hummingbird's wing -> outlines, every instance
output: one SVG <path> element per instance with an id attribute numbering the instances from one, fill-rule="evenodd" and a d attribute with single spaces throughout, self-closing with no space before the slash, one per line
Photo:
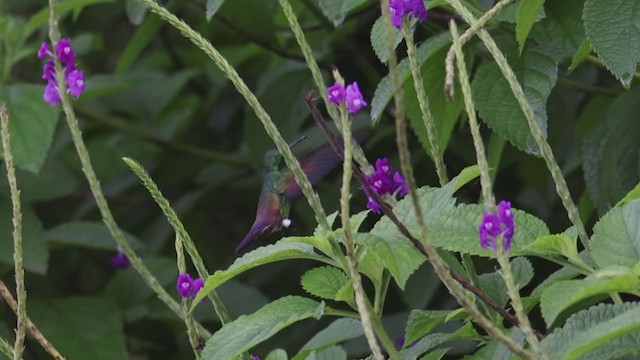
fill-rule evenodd
<path id="1" fill-rule="evenodd" d="M 326 144 L 302 156 L 298 159 L 304 172 L 308 178 L 312 185 L 319 181 L 341 162 L 340 158 L 329 144 Z M 300 196 L 302 192 L 299 186 L 296 182 L 292 174 L 289 174 L 284 181 L 284 193 L 287 197 L 292 198 Z"/>
<path id="2" fill-rule="evenodd" d="M 271 231 L 275 231 L 278 226 L 282 223 L 282 217 L 280 213 L 280 205 L 275 194 L 261 194 L 256 215 L 256 218 L 250 230 L 246 236 L 234 250 L 236 253 L 238 252 L 254 239 L 262 235 Z"/>

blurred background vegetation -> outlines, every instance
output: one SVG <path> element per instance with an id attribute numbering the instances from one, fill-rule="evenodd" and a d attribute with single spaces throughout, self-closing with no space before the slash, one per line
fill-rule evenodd
<path id="1" fill-rule="evenodd" d="M 232 251 L 253 223 L 262 180 L 262 157 L 273 145 L 249 107 L 208 58 L 174 29 L 132 1 L 62 0 L 61 33 L 71 39 L 87 81 L 86 92 L 74 104 L 94 166 L 118 223 L 159 280 L 175 296 L 176 267 L 173 232 L 158 207 L 121 160 L 124 155 L 141 161 L 178 212 L 211 272 L 227 267 L 237 256 Z M 132 269 L 118 270 L 109 265 L 117 247 L 102 223 L 60 111 L 42 101 L 41 60 L 34 56 L 41 42 L 47 40 L 47 3 L 37 0 L 0 0 L 0 99 L 10 102 L 13 138 L 27 137 L 31 141 L 15 152 L 24 212 L 25 261 L 29 316 L 69 359 L 181 359 L 193 357 L 183 325 L 149 290 Z M 276 0 L 227 0 L 213 17 L 208 19 L 205 0 L 169 0 L 163 4 L 201 33 L 232 63 L 275 121 L 286 140 L 293 140 L 305 133 L 310 137 L 296 150 L 302 153 L 325 142 L 311 121 L 301 97 L 314 84 Z M 589 169 L 602 185 L 591 188 L 599 194 L 598 210 L 602 211 L 639 181 L 638 164 L 625 171 L 624 181 L 610 183 L 606 176 L 621 171 L 601 165 L 589 167 L 581 150 L 584 141 L 608 111 L 611 104 L 624 90 L 599 64 L 586 63 L 569 75 L 564 62 L 547 103 L 549 139 L 585 220 L 594 219 L 596 213 L 585 183 L 583 169 Z M 370 30 L 380 15 L 377 1 L 300 0 L 292 3 L 327 81 L 332 65 L 339 69 L 348 82 L 357 81 L 368 102 L 387 70 L 371 49 Z M 547 221 L 553 234 L 570 226 L 542 159 L 520 151 L 485 128 L 489 156 L 494 171 L 496 196 Z M 304 294 L 298 280 L 310 264 L 299 261 L 266 265 L 224 285 L 219 292 L 234 317 L 254 311 L 270 301 L 288 294 Z M 442 92 L 444 47 L 422 67 L 430 95 L 445 151 L 444 156 L 450 178 L 476 161 L 460 98 L 446 104 Z M 410 308 L 449 309 L 455 304 L 425 264 L 409 281 L 405 293 L 391 288 L 385 309 L 385 321 L 392 336 L 400 337 Z M 375 126 L 365 111 L 356 116 L 356 128 L 370 129 L 363 146 L 370 161 L 386 155 L 397 168 L 394 127 L 389 107 Z M 4 166 L 0 175 L 0 277 L 13 288 L 10 202 Z M 258 355 L 277 347 L 295 350 L 329 321 L 299 323 L 257 349 Z M 417 137 L 411 137 L 414 167 L 420 185 L 438 185 L 435 169 Z M 445 31 L 452 13 L 441 7 L 430 11 L 428 20 L 416 29 L 418 43 Z M 283 235 L 310 235 L 316 224 L 305 201 L 295 201 L 292 210 L 293 225 Z M 316 186 L 328 213 L 338 210 L 338 169 Z M 507 15 L 489 26 L 504 48 L 515 49 L 514 26 Z M 0 336 L 12 340 L 15 317 L 8 307 L 0 305 Z M 213 330 L 220 327 L 209 303 L 199 308 L 196 317 Z M 458 192 L 459 202 L 477 202 L 480 188 L 477 182 Z M 489 55 L 476 43 L 471 43 L 469 62 L 477 66 Z M 29 359 L 47 358 L 36 343 L 28 340 L 26 354 Z M 408 115 L 412 120 L 420 116 L 417 102 L 407 96 Z M 365 209 L 366 199 L 358 190 L 353 199 L 353 212 Z M 355 341 L 345 346 L 353 356 L 366 349 L 364 341 Z M 479 10 L 492 6 L 492 1 L 469 1 Z M 282 234 L 261 240 L 261 245 L 275 240 Z M 404 58 L 402 44 L 397 53 Z M 552 6 L 564 1 L 547 1 Z"/>

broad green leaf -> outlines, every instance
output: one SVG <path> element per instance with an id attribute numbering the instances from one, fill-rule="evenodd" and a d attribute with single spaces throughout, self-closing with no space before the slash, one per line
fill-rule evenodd
<path id="1" fill-rule="evenodd" d="M 124 334 L 123 323 L 118 308 L 111 303 L 99 298 L 89 297 L 75 297 L 66 299 L 29 300 L 29 316 L 49 341 L 63 354 L 69 359 L 119 360 L 128 358 L 128 354 Z"/>
<path id="2" fill-rule="evenodd" d="M 281 240 L 283 242 L 292 242 L 309 244 L 311 245 L 325 254 L 332 254 L 331 244 L 329 242 L 326 238 L 319 235 L 319 231 L 316 231 L 317 234 L 313 236 L 300 236 L 286 237 Z"/>
<path id="3" fill-rule="evenodd" d="M 353 303 L 353 289 L 349 277 L 341 270 L 335 267 L 329 266 L 325 266 L 309 270 L 301 277 L 301 284 L 304 290 L 310 294 L 321 298 L 340 301 L 345 301 L 349 303 Z"/>
<path id="4" fill-rule="evenodd" d="M 284 260 L 295 259 L 307 259 L 321 261 L 325 259 L 315 253 L 312 246 L 304 243 L 286 242 L 281 241 L 275 244 L 261 247 L 245 254 L 239 258 L 226 270 L 221 270 L 217 271 L 207 279 L 202 290 L 199 291 L 193 303 L 195 307 L 204 296 L 214 290 L 225 282 L 243 272 L 265 264 Z"/>
<path id="5" fill-rule="evenodd" d="M 365 3 L 365 0 L 315 0 L 325 16 L 330 20 L 331 20 L 336 27 L 342 24 L 348 12 L 361 4 Z"/>
<path id="6" fill-rule="evenodd" d="M 591 254 L 596 264 L 602 268 L 616 265 L 630 267 L 635 266 L 640 260 L 640 199 L 636 199 L 631 201 L 620 207 L 616 207 L 600 219 L 600 220 L 594 227 L 594 232 L 591 238 L 590 247 Z"/>
<path id="7" fill-rule="evenodd" d="M 538 17 L 544 3 L 544 0 L 524 0 L 521 1 L 516 14 L 516 38 L 519 45 L 519 50 L 521 53 L 530 31 Z"/>
<path id="8" fill-rule="evenodd" d="M 547 235 L 539 238 L 529 245 L 529 248 L 547 254 L 559 254 L 565 257 L 574 259 L 578 258 L 577 243 L 576 239 L 563 234 L 554 234 L 552 235 Z"/>
<path id="9" fill-rule="evenodd" d="M 68 0 L 59 4 L 56 10 L 57 15 L 60 17 L 71 11 L 76 11 L 90 5 L 105 3 L 114 3 L 114 0 Z M 36 15 L 31 16 L 27 24 L 27 29 L 29 34 L 48 23 L 50 9 L 46 7 L 35 14 Z"/>
<path id="10" fill-rule="evenodd" d="M 572 58 L 570 66 L 568 70 L 569 73 L 573 72 L 579 65 L 587 59 L 590 54 L 592 50 L 589 40 L 585 38 L 576 52 Z"/>
<path id="11" fill-rule="evenodd" d="M 462 187 L 480 176 L 480 169 L 478 165 L 473 165 L 463 169 L 453 181 L 455 180 L 453 190 L 454 193 Z"/>
<path id="12" fill-rule="evenodd" d="M 403 39 L 402 32 L 394 27 L 388 22 L 384 21 L 383 17 L 379 17 L 375 22 L 371 30 L 370 37 L 371 46 L 381 63 L 386 64 L 388 60 L 388 55 L 389 51 L 387 37 L 387 31 L 390 31 L 393 41 L 393 49 L 395 50 L 402 40 Z"/>
<path id="13" fill-rule="evenodd" d="M 622 83 L 625 88 L 629 88 L 640 59 L 640 4 L 634 1 L 618 0 L 601 1 L 597 0 L 586 0 L 583 12 L 584 26 L 586 34 L 591 42 L 591 46 L 614 76 Z"/>
<path id="14" fill-rule="evenodd" d="M 217 12 L 220 7 L 225 1 L 226 0 L 207 0 L 206 5 L 206 14 L 207 20 L 210 20 Z"/>
<path id="15" fill-rule="evenodd" d="M 512 91 L 495 62 L 486 62 L 477 72 L 472 84 L 472 90 L 480 117 L 489 127 L 520 149 L 532 154 L 539 155 L 539 149 L 531 133 L 526 119 Z M 549 95 L 557 80 L 557 63 L 551 55 L 536 49 L 532 49 L 524 52 L 521 58 L 510 56 L 510 64 L 524 90 L 527 99 L 535 113 L 537 122 L 546 138 L 547 120 L 546 104 Z"/>
<path id="16" fill-rule="evenodd" d="M 292 360 L 300 360 L 304 359 L 313 351 L 320 351 L 342 342 L 360 337 L 364 334 L 361 322 L 359 320 L 347 318 L 341 318 L 333 322 L 327 327 L 316 334 L 302 347 L 300 351 Z"/>
<path id="17" fill-rule="evenodd" d="M 45 241 L 44 234 L 40 220 L 36 216 L 30 207 L 22 205 L 22 231 L 23 263 L 26 270 L 43 275 L 47 272 L 49 255 L 47 245 Z M 13 266 L 13 234 L 12 211 L 12 202 L 7 198 L 0 198 L 0 262 Z"/>
<path id="18" fill-rule="evenodd" d="M 9 114 L 9 129 L 11 137 L 11 148 L 14 161 L 16 167 L 35 173 L 39 173 L 51 144 L 58 117 L 58 108 L 50 105 L 43 100 L 44 85 L 14 84 L 12 85 L 0 85 L 0 99 L 6 102 Z"/>
<path id="19" fill-rule="evenodd" d="M 546 53 L 551 55 L 557 62 L 567 57 L 573 56 L 585 38 L 582 22 L 582 12 L 584 0 L 565 0 L 561 1 L 549 1 L 545 2 L 545 6 L 546 18 L 539 21 L 534 25 L 530 33 L 530 38 L 537 42 L 542 50 Z"/>
<path id="20" fill-rule="evenodd" d="M 268 354 L 265 360 L 288 360 L 287 352 L 282 349 L 275 349 Z"/>
<path id="21" fill-rule="evenodd" d="M 105 225 L 101 222 L 78 221 L 80 222 L 72 222 L 64 223 L 48 230 L 45 235 L 47 242 L 58 245 L 69 246 L 73 246 L 101 250 L 115 251 L 117 246 L 115 241 Z M 128 233 L 124 233 L 127 241 L 134 249 L 142 249 L 144 246 L 136 237 Z"/>
<path id="22" fill-rule="evenodd" d="M 558 270 L 554 272 L 550 275 L 532 291 L 531 294 L 532 297 L 540 297 L 541 293 L 550 285 L 555 282 L 561 280 L 566 280 L 573 279 L 582 274 L 573 267 L 563 267 Z"/>
<path id="23" fill-rule="evenodd" d="M 637 355 L 640 351 L 640 332 L 637 319 L 640 318 L 640 305 L 636 302 L 631 303 L 611 304 L 600 304 L 581 311 L 571 316 L 563 326 L 547 336 L 541 343 L 543 347 L 553 359 L 570 359 L 581 353 L 579 358 L 583 360 L 592 360 L 630 358 L 627 356 Z"/>
<path id="24" fill-rule="evenodd" d="M 410 315 L 405 328 L 405 339 L 404 344 L 408 346 L 427 334 L 438 325 L 445 322 L 450 311 L 435 311 L 413 310 Z"/>
<path id="25" fill-rule="evenodd" d="M 632 200 L 640 198 L 640 183 L 637 185 L 620 200 L 616 205 L 616 207 L 622 206 L 623 205 Z"/>
<path id="26" fill-rule="evenodd" d="M 421 66 L 420 70 L 423 80 L 423 86 L 428 97 L 429 104 L 429 108 L 433 117 L 438 137 L 437 142 L 441 150 L 446 148 L 450 138 L 452 130 L 456 123 L 463 108 L 462 93 L 456 81 L 455 97 L 451 100 L 447 99 L 444 90 L 445 67 L 441 65 L 444 64 L 448 48 L 444 47 L 434 52 Z M 419 104 L 415 88 L 413 78 L 405 83 L 405 102 L 407 116 L 410 124 L 427 154 L 431 154 L 431 149 Z"/>
<path id="27" fill-rule="evenodd" d="M 496 301 L 499 305 L 503 306 L 507 304 L 510 300 L 507 292 L 507 288 L 502 275 L 502 271 L 501 269 L 494 272 L 480 275 L 479 278 L 479 286 L 485 293 Z M 527 259 L 523 257 L 517 257 L 510 262 L 511 269 L 513 277 L 518 289 L 521 289 L 529 283 L 533 279 L 534 271 L 533 267 Z"/>
<path id="28" fill-rule="evenodd" d="M 281 330 L 299 321 L 310 318 L 318 319 L 323 315 L 324 304 L 306 298 L 295 296 L 288 296 L 276 300 L 250 315 L 242 316 L 224 326 L 207 341 L 202 352 L 202 358 L 208 360 L 221 360 L 232 359 L 272 336 Z"/>
<path id="29" fill-rule="evenodd" d="M 584 279 L 574 280 L 561 280 L 552 284 L 543 291 L 540 306 L 543 317 L 548 327 L 552 326 L 564 310 L 580 301 L 600 295 L 616 292 L 638 292 L 640 289 L 640 280 L 629 268 L 613 267 L 596 271 Z"/>
<path id="30" fill-rule="evenodd" d="M 637 100 L 640 95 L 640 88 L 636 88 L 622 94 L 610 105 L 605 121 L 601 118 L 596 118 L 597 124 L 583 139 L 582 154 L 584 178 L 589 194 L 600 214 L 604 214 L 640 182 L 640 144 L 637 140 L 640 135 L 640 123 L 636 117 L 640 110 L 640 104 Z"/>
<path id="31" fill-rule="evenodd" d="M 393 98 L 393 90 L 394 86 L 391 77 L 387 75 L 379 82 L 371 102 L 371 122 L 376 123 L 380 118 L 389 101 Z M 445 32 L 429 38 L 419 45 L 416 53 L 418 60 L 420 66 L 438 51 L 448 46 L 451 42 L 451 38 L 449 32 Z M 400 61 L 396 69 L 397 74 L 402 84 L 410 79 L 411 74 L 408 59 L 406 58 Z"/>
<path id="32" fill-rule="evenodd" d="M 20 190 L 21 202 L 24 204 L 52 200 L 64 197 L 70 194 L 77 189 L 79 182 L 76 176 L 60 161 L 54 158 L 49 158 L 44 163 L 39 173 L 35 174 L 29 171 L 17 169 L 16 172 L 17 182 Z M 0 172 L 0 191 L 9 194 L 9 187 L 6 176 L 6 172 L 3 168 Z M 57 179 L 53 182 L 51 179 Z"/>

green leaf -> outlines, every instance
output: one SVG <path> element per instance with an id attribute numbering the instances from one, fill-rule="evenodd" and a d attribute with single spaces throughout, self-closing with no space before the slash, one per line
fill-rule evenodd
<path id="1" fill-rule="evenodd" d="M 518 7 L 516 15 L 516 38 L 519 45 L 519 50 L 521 53 L 530 31 L 538 17 L 544 3 L 544 0 L 523 0 Z"/>
<path id="2" fill-rule="evenodd" d="M 0 99 L 6 101 L 9 114 L 9 129 L 11 136 L 11 145 L 15 166 L 22 169 L 35 173 L 40 171 L 52 141 L 58 117 L 58 109 L 45 102 L 42 98 L 44 85 L 13 84 L 15 85 L 0 85 Z"/>
<path id="3" fill-rule="evenodd" d="M 348 12 L 360 5 L 364 3 L 367 0 L 315 0 L 325 16 L 330 20 L 331 20 L 336 27 L 342 24 Z"/>
<path id="4" fill-rule="evenodd" d="M 433 351 L 420 358 L 420 360 L 439 360 L 443 358 L 450 349 L 451 348 L 442 348 Z"/>
<path id="5" fill-rule="evenodd" d="M 265 360 L 288 360 L 287 352 L 282 349 L 275 349 L 268 354 Z"/>
<path id="6" fill-rule="evenodd" d="M 74 174 L 60 161 L 54 158 L 49 158 L 43 165 L 39 173 L 35 174 L 31 172 L 18 169 L 16 171 L 17 182 L 20 190 L 21 200 L 22 204 L 52 200 L 67 196 L 77 189 L 79 182 Z M 9 187 L 4 169 L 0 173 L 0 191 L 9 194 Z M 56 181 L 51 181 L 51 179 L 56 179 Z"/>
<path id="7" fill-rule="evenodd" d="M 640 352 L 640 332 L 638 328 L 640 315 L 640 303 L 635 302 L 631 303 L 611 304 L 600 304 L 581 311 L 571 316 L 563 326 L 547 336 L 541 343 L 543 347 L 553 359 L 570 359 L 578 357 L 583 360 L 618 359 L 636 355 Z"/>
<path id="8" fill-rule="evenodd" d="M 286 242 L 281 241 L 275 244 L 261 247 L 245 254 L 239 258 L 226 270 L 221 270 L 217 271 L 206 279 L 203 289 L 199 291 L 193 303 L 192 310 L 206 294 L 214 290 L 225 282 L 241 273 L 248 270 L 265 264 L 284 260 L 295 259 L 307 259 L 321 261 L 325 259 L 315 253 L 312 246 L 304 243 Z"/>
<path id="9" fill-rule="evenodd" d="M 403 38 L 402 32 L 394 27 L 388 22 L 384 21 L 384 17 L 379 17 L 375 22 L 371 30 L 370 37 L 371 46 L 381 63 L 387 64 L 389 51 L 387 37 L 387 30 L 392 34 L 393 42 L 393 49 L 395 50 Z"/>
<path id="10" fill-rule="evenodd" d="M 147 10 L 146 6 L 142 3 L 134 0 L 127 0 L 125 4 L 126 13 L 129 20 L 133 25 L 140 25 L 144 19 L 146 14 Z"/>
<path id="11" fill-rule="evenodd" d="M 47 231 L 45 237 L 48 243 L 69 246 L 74 246 L 92 249 L 114 251 L 118 248 L 111 234 L 105 225 L 101 222 L 96 222 L 80 221 L 78 222 L 70 222 L 59 225 Z M 136 237 L 128 233 L 124 233 L 127 241 L 133 248 L 138 250 L 143 248 L 144 246 Z"/>
<path id="12" fill-rule="evenodd" d="M 502 271 L 501 269 L 494 272 L 480 275 L 479 278 L 479 287 L 500 305 L 504 306 L 510 299 L 507 293 L 507 288 L 502 275 Z M 518 289 L 521 289 L 529 283 L 533 279 L 534 271 L 533 267 L 527 259 L 523 257 L 517 257 L 510 262 L 511 269 L 513 277 Z"/>
<path id="13" fill-rule="evenodd" d="M 587 59 L 590 54 L 592 50 L 591 45 L 589 40 L 585 38 L 572 58 L 570 66 L 568 70 L 569 73 L 573 72 L 579 65 Z"/>
<path id="14" fill-rule="evenodd" d="M 217 12 L 220 7 L 225 1 L 226 0 L 207 0 L 206 5 L 206 14 L 207 20 L 211 20 L 211 19 Z"/>
<path id="15" fill-rule="evenodd" d="M 529 248 L 542 252 L 545 254 L 559 254 L 564 256 L 564 257 L 573 259 L 578 258 L 577 243 L 577 239 L 563 234 L 554 234 L 552 235 L 547 235 L 539 238 L 529 245 Z"/>
<path id="16" fill-rule="evenodd" d="M 640 124 L 637 120 L 637 115 L 640 110 L 640 104 L 637 100 L 640 95 L 640 89 L 635 88 L 630 91 L 623 93 L 610 105 L 605 121 L 597 117 L 598 123 L 584 138 L 582 149 L 584 178 L 589 194 L 600 214 L 602 214 L 615 204 L 640 182 L 640 155 L 640 142 L 636 141 L 640 133 Z"/>
<path id="17" fill-rule="evenodd" d="M 347 318 L 341 318 L 333 322 L 328 326 L 314 335 L 301 349 L 299 353 L 292 360 L 300 360 L 304 359 L 313 351 L 320 351 L 345 341 L 361 337 L 364 334 L 361 322 L 359 320 Z"/>
<path id="18" fill-rule="evenodd" d="M 546 18 L 536 22 L 530 34 L 530 38 L 537 42 L 544 53 L 550 54 L 557 61 L 573 55 L 585 38 L 582 20 L 582 12 L 584 0 L 564 0 L 562 1 L 549 1 L 545 3 Z"/>
<path id="19" fill-rule="evenodd" d="M 404 349 L 400 351 L 401 359 L 404 360 L 416 360 L 419 356 L 428 351 L 434 347 L 443 343 L 447 341 L 451 334 L 443 333 L 437 333 L 426 336 L 412 346 Z"/>
<path id="20" fill-rule="evenodd" d="M 202 358 L 209 360 L 221 360 L 232 359 L 272 336 L 281 330 L 296 322 L 310 318 L 318 319 L 323 315 L 324 304 L 306 298 L 295 296 L 288 296 L 276 300 L 250 315 L 242 316 L 221 328 L 207 341 L 202 353 Z"/>
<path id="21" fill-rule="evenodd" d="M 625 88 L 629 88 L 640 59 L 640 4 L 634 1 L 618 0 L 601 1 L 597 0 L 586 0 L 583 12 L 584 26 L 586 34 L 590 40 L 593 49 L 611 72 L 621 82 Z"/>
<path id="22" fill-rule="evenodd" d="M 99 298 L 87 297 L 75 297 L 63 299 L 31 300 L 29 304 L 29 316 L 49 341 L 63 354 L 69 359 L 121 360 L 128 357 L 121 316 L 118 310 L 114 305 Z"/>
<path id="23" fill-rule="evenodd" d="M 531 297 L 540 297 L 541 293 L 550 285 L 555 282 L 561 280 L 566 280 L 575 278 L 582 274 L 573 267 L 563 267 L 550 275 L 531 292 Z"/>
<path id="24" fill-rule="evenodd" d="M 640 199 L 636 199 L 631 201 L 620 207 L 616 207 L 600 219 L 600 220 L 594 227 L 594 232 L 591 238 L 590 247 L 591 255 L 598 266 L 602 268 L 617 265 L 621 266 L 632 267 L 640 261 Z"/>
<path id="25" fill-rule="evenodd" d="M 339 346 L 333 346 L 319 352 L 315 352 L 310 353 L 306 360 L 347 360 L 347 354 L 343 348 Z"/>
<path id="26" fill-rule="evenodd" d="M 371 102 L 371 121 L 375 123 L 379 120 L 388 103 L 392 99 L 394 86 L 391 78 L 388 74 L 379 82 Z M 432 56 L 440 50 L 448 46 L 451 42 L 451 38 L 449 32 L 445 32 L 431 37 L 418 46 L 416 54 L 420 66 Z M 397 75 L 402 85 L 410 78 L 411 73 L 408 59 L 406 58 L 399 62 L 396 68 Z"/>
<path id="27" fill-rule="evenodd" d="M 301 284 L 304 290 L 310 294 L 321 298 L 339 301 L 345 301 L 349 303 L 353 303 L 353 289 L 349 277 L 341 270 L 335 267 L 329 266 L 325 266 L 309 270 L 301 277 Z"/>
<path id="28" fill-rule="evenodd" d="M 624 196 L 616 205 L 616 207 L 622 206 L 623 205 L 632 200 L 640 198 L 640 183 L 638 183 L 635 187 Z"/>
<path id="29" fill-rule="evenodd" d="M 478 70 L 472 84 L 472 90 L 480 117 L 489 127 L 520 149 L 532 154 L 539 155 L 539 149 L 530 131 L 526 118 L 506 80 L 495 62 L 487 62 Z M 510 55 L 510 64 L 524 90 L 527 99 L 535 113 L 538 124 L 546 138 L 547 126 L 547 118 L 546 105 L 549 95 L 557 80 L 557 63 L 551 55 L 536 49 L 526 50 L 520 59 Z"/>
<path id="30" fill-rule="evenodd" d="M 467 360 L 509 360 L 513 359 L 513 355 L 512 351 L 508 349 L 505 345 L 495 339 L 484 346 L 471 357 Z M 525 340 L 523 332 L 517 327 L 509 331 L 509 337 L 513 340 L 518 344 L 523 345 Z M 467 357 L 463 358 L 466 360 Z"/>
<path id="31" fill-rule="evenodd" d="M 447 321 L 446 319 L 450 312 L 451 311 L 436 311 L 414 310 L 410 313 L 405 330 L 405 339 L 404 344 L 408 346 L 427 334 L 438 325 Z"/>
<path id="32" fill-rule="evenodd" d="M 40 220 L 36 216 L 30 207 L 22 206 L 22 228 L 23 264 L 26 270 L 43 275 L 47 272 L 49 255 L 47 245 L 45 241 L 44 234 Z M 0 198 L 0 262 L 13 266 L 13 234 L 12 211 L 12 204 L 10 200 L 6 198 Z"/>
<path id="33" fill-rule="evenodd" d="M 630 269 L 621 267 L 612 267 L 596 271 L 584 279 L 574 280 L 561 280 L 554 283 L 544 290 L 542 294 L 540 306 L 543 317 L 548 327 L 551 327 L 564 310 L 577 303 L 588 298 L 613 292 L 637 292 L 640 288 L 640 280 Z"/>

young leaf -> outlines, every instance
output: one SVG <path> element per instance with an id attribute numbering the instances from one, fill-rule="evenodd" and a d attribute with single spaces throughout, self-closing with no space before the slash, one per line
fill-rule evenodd
<path id="1" fill-rule="evenodd" d="M 347 275 L 341 270 L 335 267 L 329 266 L 325 266 L 309 270 L 301 277 L 301 284 L 304 290 L 310 294 L 321 298 L 339 301 L 345 301 L 350 304 L 353 303 L 353 288 Z"/>
<path id="2" fill-rule="evenodd" d="M 538 15 L 544 3 L 544 0 L 525 0 L 521 1 L 516 14 L 516 36 L 519 46 L 519 50 L 521 53 L 530 31 L 538 17 Z"/>
<path id="3" fill-rule="evenodd" d="M 640 60 L 640 23 L 640 7 L 635 1 L 619 0 L 600 1 L 596 0 L 586 0 L 583 13 L 585 31 L 595 52 L 615 77 L 622 83 L 625 88 L 629 88 L 635 71 Z"/>
<path id="4" fill-rule="evenodd" d="M 315 260 L 323 262 L 324 258 L 322 256 L 315 254 L 311 245 L 301 243 L 281 241 L 275 244 L 264 246 L 247 253 L 238 259 L 226 270 L 221 270 L 217 271 L 207 279 L 202 290 L 199 291 L 193 303 L 192 311 L 202 298 L 225 282 L 243 272 L 258 266 L 278 261 L 293 259 L 306 259 Z"/>
<path id="5" fill-rule="evenodd" d="M 574 351 L 587 352 L 579 358 L 584 360 L 617 359 L 640 352 L 640 332 L 637 328 L 640 308 L 640 303 L 634 302 L 633 303 L 611 304 L 600 304 L 581 311 L 571 316 L 563 326 L 546 337 L 541 344 L 552 358 L 565 359 L 575 355 Z M 629 328 L 630 323 L 635 324 L 636 329 Z"/>
<path id="6" fill-rule="evenodd" d="M 300 351 L 292 360 L 304 360 L 313 351 L 320 351 L 342 342 L 360 337 L 364 334 L 361 322 L 359 320 L 347 318 L 341 318 L 333 322 L 327 327 L 316 334 L 304 345 Z"/>
<path id="7" fill-rule="evenodd" d="M 387 31 L 390 31 L 393 36 L 393 49 L 397 48 L 398 44 L 401 42 L 403 37 L 401 32 L 381 17 L 376 20 L 371 30 L 370 37 L 371 46 L 379 60 L 385 65 L 388 60 L 388 50 Z"/>
<path id="8" fill-rule="evenodd" d="M 413 343 L 427 334 L 438 325 L 445 322 L 450 311 L 435 311 L 413 310 L 410 315 L 405 328 L 405 346 Z"/>
<path id="9" fill-rule="evenodd" d="M 576 52 L 572 58 L 570 66 L 568 70 L 569 73 L 573 72 L 580 64 L 585 61 L 592 50 L 589 40 L 585 38 Z"/>
<path id="10" fill-rule="evenodd" d="M 620 207 L 616 207 L 600 219 L 600 220 L 594 227 L 594 233 L 591 239 L 590 247 L 591 255 L 596 263 L 599 267 L 620 266 L 632 267 L 640 261 L 640 199 L 636 199 L 631 201 Z"/>
<path id="11" fill-rule="evenodd" d="M 573 259 L 578 258 L 577 245 L 577 239 L 563 234 L 553 234 L 544 236 L 537 239 L 527 247 L 534 250 L 553 255 L 558 254 L 563 255 L 564 257 Z"/>
<path id="12" fill-rule="evenodd" d="M 543 317 L 548 327 L 551 327 L 564 310 L 568 309 L 570 306 L 588 298 L 614 292 L 637 292 L 640 288 L 640 280 L 629 268 L 615 267 L 603 269 L 593 273 L 584 279 L 574 280 L 561 280 L 554 283 L 544 290 L 541 297 L 541 302 L 540 306 Z"/>
<path id="13" fill-rule="evenodd" d="M 539 149 L 531 133 L 526 119 L 512 91 L 495 62 L 487 62 L 478 70 L 472 84 L 472 90 L 480 117 L 489 127 L 520 149 L 532 154 L 539 154 Z M 526 50 L 521 59 L 517 64 L 515 54 L 510 57 L 512 66 L 524 90 L 527 99 L 533 108 L 538 124 L 546 136 L 547 118 L 546 105 L 548 97 L 557 80 L 557 61 L 550 54 L 537 49 Z"/>
<path id="14" fill-rule="evenodd" d="M 638 183 L 635 187 L 624 196 L 616 205 L 616 207 L 622 206 L 623 205 L 632 200 L 640 198 L 640 183 Z"/>
<path id="15" fill-rule="evenodd" d="M 276 300 L 250 315 L 242 316 L 221 328 L 207 341 L 202 352 L 202 358 L 210 360 L 217 360 L 232 359 L 274 335 L 281 330 L 296 322 L 310 318 L 318 319 L 323 315 L 324 304 L 306 298 L 295 296 L 288 296 Z"/>

